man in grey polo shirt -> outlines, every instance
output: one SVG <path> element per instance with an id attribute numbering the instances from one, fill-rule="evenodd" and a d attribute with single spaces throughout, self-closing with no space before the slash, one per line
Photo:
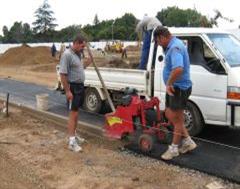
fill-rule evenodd
<path id="1" fill-rule="evenodd" d="M 61 81 L 63 85 L 66 95 L 67 99 L 69 102 L 69 109 L 70 109 L 68 125 L 69 143 L 69 149 L 76 152 L 83 151 L 79 143 L 83 142 L 84 139 L 80 138 L 81 137 L 76 136 L 76 129 L 78 118 L 78 110 L 80 106 L 83 101 L 84 95 L 84 86 L 85 76 L 84 69 L 93 61 L 89 58 L 83 63 L 80 56 L 80 52 L 85 48 L 86 42 L 84 38 L 80 34 L 74 38 L 72 47 L 64 51 L 60 61 L 60 73 Z"/>

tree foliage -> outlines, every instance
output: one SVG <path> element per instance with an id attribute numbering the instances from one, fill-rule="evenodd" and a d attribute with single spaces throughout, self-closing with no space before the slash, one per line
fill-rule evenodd
<path id="1" fill-rule="evenodd" d="M 137 23 L 137 19 L 134 15 L 130 13 L 127 13 L 121 17 L 114 20 L 109 20 L 103 21 L 101 22 L 96 25 L 89 25 L 89 24 L 84 27 L 83 26 L 83 31 L 89 35 L 92 40 L 97 41 L 103 39 L 107 40 L 112 39 L 112 36 L 114 39 L 125 40 L 133 40 L 136 38 L 135 29 Z"/>
<path id="2" fill-rule="evenodd" d="M 98 25 L 100 21 L 99 22 L 98 15 L 96 14 L 93 21 L 93 25 Z"/>
<path id="3" fill-rule="evenodd" d="M 173 7 L 169 7 L 165 9 L 163 9 L 159 12 L 157 14 L 157 18 L 161 21 L 163 25 L 170 27 L 212 27 L 212 26 L 211 22 L 207 19 L 207 17 L 202 15 L 195 9 L 181 9 L 175 6 Z"/>
<path id="4" fill-rule="evenodd" d="M 72 25 L 64 28 L 58 31 L 55 31 L 56 24 L 52 22 L 56 20 L 52 16 L 53 12 L 51 11 L 49 6 L 46 0 L 44 2 L 44 4 L 34 13 L 40 13 L 38 18 L 47 21 L 45 22 L 39 21 L 39 27 L 35 24 L 33 28 L 27 23 L 16 22 L 9 28 L 6 26 L 2 27 L 3 35 L 0 39 L 0 42 L 5 43 L 18 43 L 41 42 L 65 42 L 70 41 L 79 33 L 85 36 L 89 41 L 110 40 L 113 38 L 115 40 L 136 40 L 137 36 L 135 32 L 135 28 L 138 21 L 134 15 L 130 13 L 125 13 L 122 17 L 114 19 L 108 20 L 99 21 L 96 13 L 93 25 L 88 24 L 84 26 L 80 25 Z M 207 19 L 207 17 L 202 15 L 194 9 L 188 9 L 184 10 L 177 7 L 169 7 L 164 9 L 157 13 L 157 18 L 165 25 L 171 27 L 171 26 L 180 27 L 211 27 L 214 23 Z"/>
<path id="5" fill-rule="evenodd" d="M 53 17 L 54 12 L 51 10 L 51 6 L 49 5 L 47 0 L 44 0 L 43 4 L 38 8 L 35 12 L 36 21 L 34 23 L 33 21 L 34 29 L 33 27 L 34 32 L 44 34 L 50 31 L 53 31 L 57 25 L 53 22 L 57 20 Z"/>
<path id="6" fill-rule="evenodd" d="M 2 30 L 3 31 L 3 35 L 2 42 L 5 43 L 24 43 L 31 42 L 33 36 L 32 31 L 29 24 L 27 23 L 18 22 L 14 22 L 13 26 L 12 26 L 9 31 L 7 27 L 8 26 L 4 26 Z"/>

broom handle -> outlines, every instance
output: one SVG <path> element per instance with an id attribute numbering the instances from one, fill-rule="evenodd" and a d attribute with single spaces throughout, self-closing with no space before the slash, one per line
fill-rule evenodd
<path id="1" fill-rule="evenodd" d="M 103 79 L 95 62 L 91 51 L 88 44 L 86 44 L 86 47 L 92 63 L 93 63 L 95 70 L 101 83 L 106 96 L 109 104 L 113 112 L 115 112 L 115 108 L 113 104 L 112 99 L 111 99 L 108 91 L 105 84 Z"/>

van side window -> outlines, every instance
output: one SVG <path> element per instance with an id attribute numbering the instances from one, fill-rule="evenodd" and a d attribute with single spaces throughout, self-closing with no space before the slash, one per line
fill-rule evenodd
<path id="1" fill-rule="evenodd" d="M 210 60 L 217 57 L 215 57 L 215 56 L 208 46 L 204 43 L 203 44 L 204 57 L 206 60 Z"/>
<path id="2" fill-rule="evenodd" d="M 187 44 L 187 48 L 189 53 L 190 63 L 194 65 L 200 65 L 209 71 L 214 73 L 218 73 L 218 70 L 221 75 L 224 71 L 224 69 L 222 66 L 220 62 L 211 50 L 200 37 L 195 36 L 193 37 L 178 37 L 185 43 L 183 44 Z"/>

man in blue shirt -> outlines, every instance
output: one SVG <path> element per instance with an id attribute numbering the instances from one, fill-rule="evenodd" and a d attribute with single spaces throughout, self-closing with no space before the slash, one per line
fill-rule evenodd
<path id="1" fill-rule="evenodd" d="M 179 155 L 179 153 L 185 153 L 191 151 L 197 147 L 196 143 L 191 139 L 187 130 L 184 125 L 184 116 L 183 112 L 187 105 L 187 102 L 192 90 L 192 83 L 190 79 L 190 65 L 189 56 L 187 50 L 185 46 L 181 40 L 171 35 L 171 34 L 167 28 L 162 26 L 160 26 L 155 29 L 154 34 L 154 38 L 158 45 L 162 46 L 165 52 L 165 64 L 163 72 L 163 76 L 164 82 L 166 86 L 166 107 L 165 114 L 170 122 L 174 127 L 174 134 L 172 143 L 169 147 L 167 151 L 160 157 L 165 160 L 169 160 Z M 179 147 L 180 143 L 182 145 Z"/>

